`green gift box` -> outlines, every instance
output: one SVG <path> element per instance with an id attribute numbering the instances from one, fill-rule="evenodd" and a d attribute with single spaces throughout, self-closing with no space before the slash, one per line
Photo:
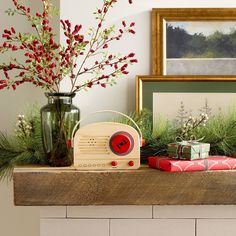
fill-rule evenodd
<path id="1" fill-rule="evenodd" d="M 202 159 L 209 157 L 210 145 L 209 143 L 202 143 L 191 141 L 181 141 L 183 142 L 172 143 L 168 144 L 168 153 L 169 157 L 177 159 L 185 160 L 189 160 Z"/>

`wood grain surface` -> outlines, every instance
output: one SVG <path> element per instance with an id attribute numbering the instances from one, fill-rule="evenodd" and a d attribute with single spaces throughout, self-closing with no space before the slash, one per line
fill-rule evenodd
<path id="1" fill-rule="evenodd" d="M 236 171 L 219 171 L 174 173 L 164 172 L 144 167 L 138 170 L 126 171 L 77 171 L 72 168 L 40 168 L 35 167 L 31 168 L 16 168 L 14 172 L 14 197 L 15 205 L 33 206 L 70 205 L 202 205 L 227 205 L 236 204 Z"/>

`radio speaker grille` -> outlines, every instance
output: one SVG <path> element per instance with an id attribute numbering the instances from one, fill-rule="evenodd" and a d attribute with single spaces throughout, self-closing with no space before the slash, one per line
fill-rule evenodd
<path id="1" fill-rule="evenodd" d="M 78 139 L 79 141 L 77 145 L 78 145 L 78 150 L 80 154 L 92 154 L 90 155 L 97 154 L 110 154 L 110 151 L 108 146 L 109 140 L 109 136 L 79 136 Z"/>

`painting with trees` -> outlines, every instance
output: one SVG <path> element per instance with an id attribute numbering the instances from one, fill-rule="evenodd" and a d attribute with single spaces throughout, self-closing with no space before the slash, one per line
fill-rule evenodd
<path id="1" fill-rule="evenodd" d="M 175 21 L 171 21 L 166 23 L 166 59 L 177 58 L 208 58 L 236 58 L 236 22 L 224 21 L 185 21 L 181 22 Z"/>
<path id="2" fill-rule="evenodd" d="M 176 126 L 181 127 L 186 121 L 190 116 L 197 116 L 202 113 L 207 114 L 208 117 L 211 117 L 220 112 L 225 111 L 231 107 L 236 105 L 236 93 L 183 93 L 175 92 L 177 93 L 161 92 L 153 93 L 153 122 L 156 123 L 163 118 L 167 119 Z"/>

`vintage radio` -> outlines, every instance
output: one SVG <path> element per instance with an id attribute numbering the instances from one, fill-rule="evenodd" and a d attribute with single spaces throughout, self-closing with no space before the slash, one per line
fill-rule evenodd
<path id="1" fill-rule="evenodd" d="M 129 117 L 122 113 L 108 110 L 91 113 L 94 114 L 108 112 L 117 113 L 124 116 L 132 122 L 137 129 L 137 130 L 132 127 L 128 125 L 114 122 L 101 122 L 89 124 L 82 127 L 75 132 L 76 128 L 75 126 L 74 130 L 73 140 L 74 156 L 74 165 L 76 169 L 83 170 L 92 170 L 127 169 L 138 169 L 140 166 L 140 146 L 142 142 L 142 137 L 141 132 L 139 128 L 135 122 Z M 78 126 L 81 121 L 79 121 L 76 126 Z"/>

